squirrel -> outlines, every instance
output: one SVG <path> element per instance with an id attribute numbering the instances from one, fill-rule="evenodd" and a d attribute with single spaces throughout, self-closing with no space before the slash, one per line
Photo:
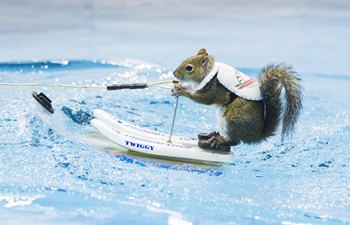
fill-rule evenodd
<path id="1" fill-rule="evenodd" d="M 256 81 L 232 67 L 222 63 L 215 62 L 214 57 L 208 54 L 205 48 L 201 48 L 197 54 L 184 60 L 172 74 L 182 82 L 174 84 L 172 91 L 174 95 L 187 97 L 198 103 L 218 106 L 218 115 L 219 127 L 223 135 L 216 132 L 212 132 L 208 134 L 203 133 L 198 135 L 199 141 L 198 143 L 199 147 L 209 150 L 225 152 L 230 152 L 230 146 L 239 145 L 241 142 L 249 144 L 258 143 L 274 135 L 278 127 L 280 120 L 283 120 L 281 133 L 282 139 L 293 132 L 296 123 L 302 106 L 302 88 L 300 82 L 301 81 L 291 67 L 283 63 L 269 65 L 262 69 L 259 82 Z M 282 86 L 284 90 L 285 101 L 281 97 Z M 186 85 L 187 82 L 193 85 Z"/>

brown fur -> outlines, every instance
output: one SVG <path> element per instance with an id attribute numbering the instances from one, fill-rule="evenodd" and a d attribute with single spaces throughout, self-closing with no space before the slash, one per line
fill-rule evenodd
<path id="1" fill-rule="evenodd" d="M 232 93 L 223 86 L 219 82 L 215 77 L 201 90 L 193 92 L 181 84 L 176 84 L 173 92 L 191 99 L 196 102 L 209 105 L 214 104 L 218 106 L 223 107 L 225 120 L 228 124 L 228 135 L 230 140 L 226 140 L 221 137 L 217 141 L 223 144 L 236 145 L 241 141 L 245 143 L 256 143 L 261 141 L 274 134 L 277 128 L 282 115 L 283 120 L 282 135 L 282 139 L 286 135 L 291 133 L 297 120 L 302 105 L 301 102 L 301 87 L 297 78 L 291 67 L 286 66 L 282 64 L 271 65 L 262 70 L 260 77 L 262 94 L 264 99 L 261 101 L 253 101 L 244 99 Z M 211 70 L 214 64 L 214 58 L 208 55 L 205 49 L 201 49 L 198 54 L 183 61 L 174 73 L 177 78 L 184 81 L 191 81 L 200 83 Z M 283 112 L 282 102 L 280 97 L 282 86 L 285 90 L 286 104 Z M 192 71 L 188 70 L 193 67 Z"/>

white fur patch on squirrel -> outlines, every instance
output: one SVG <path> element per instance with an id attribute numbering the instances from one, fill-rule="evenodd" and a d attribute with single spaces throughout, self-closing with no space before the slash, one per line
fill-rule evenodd
<path id="1" fill-rule="evenodd" d="M 227 121 L 224 115 L 224 108 L 222 107 L 218 107 L 217 110 L 217 122 L 222 136 L 223 136 L 228 139 L 229 139 Z"/>

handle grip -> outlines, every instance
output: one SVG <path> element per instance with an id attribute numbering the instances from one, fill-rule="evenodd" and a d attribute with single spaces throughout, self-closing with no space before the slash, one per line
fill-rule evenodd
<path id="1" fill-rule="evenodd" d="M 117 84 L 109 86 L 107 86 L 107 90 L 112 91 L 110 90 L 114 90 L 131 89 L 143 89 L 148 87 L 149 86 L 145 83 L 135 83 L 133 84 Z"/>

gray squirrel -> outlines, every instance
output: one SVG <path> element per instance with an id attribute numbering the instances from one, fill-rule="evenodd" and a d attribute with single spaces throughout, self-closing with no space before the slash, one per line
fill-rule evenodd
<path id="1" fill-rule="evenodd" d="M 219 126 L 223 135 L 216 132 L 199 134 L 199 147 L 210 150 L 222 152 L 230 152 L 230 146 L 236 145 L 242 142 L 250 144 L 260 142 L 275 134 L 280 121 L 283 121 L 281 138 L 292 133 L 302 107 L 302 88 L 300 82 L 292 68 L 284 64 L 269 65 L 263 69 L 260 75 L 260 84 L 256 81 L 232 67 L 222 63 L 215 62 L 214 57 L 208 54 L 206 49 L 200 49 L 197 54 L 184 60 L 173 73 L 176 78 L 182 82 L 174 85 L 172 92 L 176 95 L 187 97 L 198 103 L 218 106 L 218 114 Z M 284 88 L 285 96 L 284 105 L 281 97 L 282 86 Z M 185 85 L 186 82 L 191 82 L 194 86 Z"/>

